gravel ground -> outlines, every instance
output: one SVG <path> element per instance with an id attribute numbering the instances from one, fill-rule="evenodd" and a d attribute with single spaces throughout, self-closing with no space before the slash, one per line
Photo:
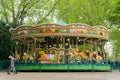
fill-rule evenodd
<path id="1" fill-rule="evenodd" d="M 18 74 L 14 75 L 15 74 L 7 75 L 8 74 L 4 71 L 0 72 L 0 80 L 120 80 L 120 73 L 119 71 L 105 72 L 19 72 Z"/>

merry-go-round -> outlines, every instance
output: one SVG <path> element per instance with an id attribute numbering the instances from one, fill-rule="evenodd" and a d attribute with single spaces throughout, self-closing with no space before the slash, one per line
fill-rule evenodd
<path id="1" fill-rule="evenodd" d="M 108 56 L 105 52 L 104 47 L 105 43 L 109 40 L 108 35 L 108 31 L 105 27 L 101 26 L 91 26 L 86 24 L 82 24 L 77 23 L 73 24 L 69 24 L 65 25 L 57 24 L 42 24 L 35 26 L 19 26 L 15 28 L 11 28 L 10 30 L 12 43 L 12 53 L 15 53 L 16 63 L 16 69 L 19 70 L 28 70 L 49 71 L 68 71 L 77 70 L 75 71 L 84 70 L 89 70 L 93 71 L 97 70 L 106 71 L 110 71 L 111 69 L 110 63 L 109 65 L 107 61 L 108 57 Z"/>

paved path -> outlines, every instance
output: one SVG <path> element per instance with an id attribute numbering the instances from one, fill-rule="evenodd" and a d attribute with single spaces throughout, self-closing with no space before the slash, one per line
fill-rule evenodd
<path id="1" fill-rule="evenodd" d="M 7 75 L 6 72 L 0 72 L 0 80 L 120 80 L 120 72 L 118 71 L 114 71 L 112 72 L 19 72 L 19 73 L 15 75 L 11 74 L 13 75 Z"/>

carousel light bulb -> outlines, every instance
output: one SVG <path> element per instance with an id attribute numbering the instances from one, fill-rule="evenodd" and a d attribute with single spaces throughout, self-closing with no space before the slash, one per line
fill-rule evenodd
<path id="1" fill-rule="evenodd" d="M 18 42 L 16 42 L 16 45 L 18 45 Z"/>
<path id="2" fill-rule="evenodd" d="M 80 43 L 80 40 L 79 41 Z"/>
<path id="3" fill-rule="evenodd" d="M 66 46 L 68 46 L 68 43 L 66 43 Z"/>
<path id="4" fill-rule="evenodd" d="M 69 37 L 67 40 L 68 41 L 70 41 Z"/>
<path id="5" fill-rule="evenodd" d="M 26 52 L 24 52 L 24 55 L 26 55 Z"/>

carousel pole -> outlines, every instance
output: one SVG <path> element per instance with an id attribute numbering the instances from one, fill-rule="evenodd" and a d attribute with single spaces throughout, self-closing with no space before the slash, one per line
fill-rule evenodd
<path id="1" fill-rule="evenodd" d="M 36 40 L 34 40 L 34 48 L 36 51 Z"/>
<path id="2" fill-rule="evenodd" d="M 56 42 L 56 43 L 53 44 L 55 45 L 53 45 L 56 49 L 57 47 L 57 42 L 56 37 L 54 35 L 53 42 L 55 42 Z"/>
<path id="3" fill-rule="evenodd" d="M 39 43 L 39 49 L 41 45 L 40 44 L 40 40 Z"/>
<path id="4" fill-rule="evenodd" d="M 20 53 L 20 44 L 18 42 L 17 47 L 17 54 Z"/>
<path id="5" fill-rule="evenodd" d="M 104 51 L 102 53 L 103 57 L 103 61 L 105 61 L 105 53 L 106 55 L 104 48 L 105 43 L 103 41 L 102 48 Z"/>
<path id="6" fill-rule="evenodd" d="M 62 41 L 62 37 L 61 35 L 60 40 L 59 47 L 62 48 L 63 47 L 62 43 L 63 45 Z"/>
<path id="7" fill-rule="evenodd" d="M 85 41 L 83 41 L 83 48 L 84 46 L 83 50 L 85 51 Z"/>
<path id="8" fill-rule="evenodd" d="M 26 54 L 27 52 L 27 44 L 26 42 L 25 49 Z"/>
<path id="9" fill-rule="evenodd" d="M 96 52 L 97 51 L 99 50 L 99 46 L 98 39 L 96 43 L 97 48 Z"/>
<path id="10" fill-rule="evenodd" d="M 19 54 L 23 53 L 21 51 L 21 43 L 20 46 L 20 53 Z"/>
<path id="11" fill-rule="evenodd" d="M 86 42 L 87 38 L 85 38 L 84 41 L 84 52 L 86 49 Z"/>
<path id="12" fill-rule="evenodd" d="M 48 41 L 48 37 L 46 37 L 46 41 L 47 45 L 46 44 L 47 48 L 46 46 L 47 50 L 49 48 Z"/>
<path id="13" fill-rule="evenodd" d="M 58 39 L 58 37 L 55 37 L 55 43 L 56 41 L 55 45 L 56 43 L 56 48 L 59 48 Z"/>
<path id="14" fill-rule="evenodd" d="M 20 51 L 19 55 L 22 53 L 22 44 L 20 44 Z M 19 60 L 21 59 L 21 56 L 19 56 Z"/>
<path id="15" fill-rule="evenodd" d="M 35 42 L 34 45 L 34 51 L 36 51 L 36 42 L 37 42 L 35 38 L 34 41 Z M 35 62 L 38 63 L 38 61 L 37 56 L 39 55 L 35 54 Z"/>
<path id="16" fill-rule="evenodd" d="M 93 52 L 92 47 L 92 39 L 90 39 L 90 51 Z"/>
<path id="17" fill-rule="evenodd" d="M 104 45 L 102 44 L 102 40 L 100 43 L 101 49 L 100 50 L 100 54 L 103 59 L 101 60 L 104 60 L 103 53 L 105 52 L 104 49 Z"/>
<path id="18" fill-rule="evenodd" d="M 95 47 L 95 52 L 97 50 L 96 47 L 96 40 L 94 43 Z"/>
<path id="19" fill-rule="evenodd" d="M 105 62 L 106 62 L 108 58 L 107 53 L 105 53 Z M 104 45 L 105 45 L 105 44 L 104 43 Z"/>
<path id="20" fill-rule="evenodd" d="M 51 47 L 53 47 L 53 43 L 52 45 L 53 41 L 53 35 L 51 38 Z"/>
<path id="21" fill-rule="evenodd" d="M 25 42 L 23 45 L 23 54 L 25 51 Z"/>
<path id="22" fill-rule="evenodd" d="M 63 46 L 62 46 L 64 50 L 63 53 L 64 51 L 64 55 L 63 59 L 66 63 L 66 58 L 65 60 L 66 56 L 66 52 L 65 45 L 65 37 L 63 35 L 62 38 Z"/>
<path id="23" fill-rule="evenodd" d="M 32 55 L 34 53 L 33 46 L 35 45 L 31 44 Z"/>
<path id="24" fill-rule="evenodd" d="M 78 48 L 78 45 L 79 37 L 77 37 L 76 42 L 76 48 Z"/>
<path id="25" fill-rule="evenodd" d="M 29 42 L 28 40 L 27 47 L 27 55 L 29 52 Z"/>
<path id="26" fill-rule="evenodd" d="M 67 39 L 68 44 L 68 48 L 70 48 L 70 38 Z"/>
<path id="27" fill-rule="evenodd" d="M 65 48 L 65 37 L 63 35 L 62 39 L 63 45 L 62 47 Z"/>
<path id="28" fill-rule="evenodd" d="M 18 42 L 16 42 L 16 45 L 15 54 L 18 53 Z"/>

